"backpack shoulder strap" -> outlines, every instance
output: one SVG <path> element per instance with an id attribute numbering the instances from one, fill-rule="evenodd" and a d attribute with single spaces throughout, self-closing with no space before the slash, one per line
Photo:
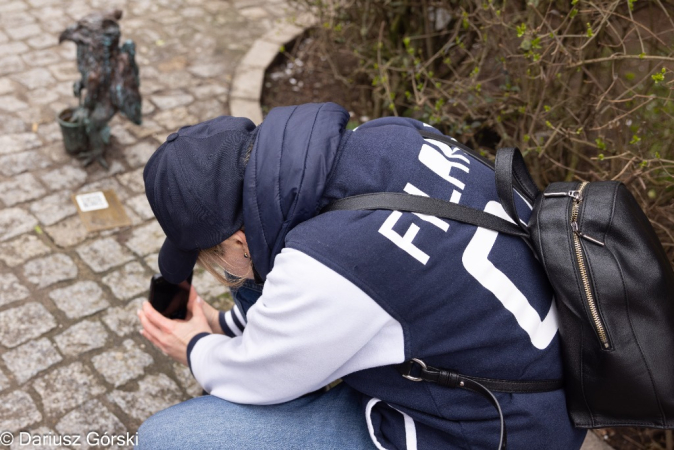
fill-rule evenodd
<path id="1" fill-rule="evenodd" d="M 512 147 L 510 148 L 502 148 L 497 151 L 495 165 L 496 188 L 501 204 L 506 212 L 524 231 L 528 233 L 527 227 L 521 222 L 515 206 L 513 190 L 515 187 L 529 203 L 533 205 L 535 199 L 540 193 L 527 168 L 521 153 L 519 149 Z"/>
<path id="2" fill-rule="evenodd" d="M 465 206 L 438 199 L 404 193 L 382 192 L 352 196 L 334 201 L 321 210 L 321 213 L 342 210 L 375 210 L 382 209 L 416 213 L 434 216 L 441 218 L 459 221 L 511 235 L 525 238 L 529 237 L 528 233 L 514 224 L 494 215 Z"/>

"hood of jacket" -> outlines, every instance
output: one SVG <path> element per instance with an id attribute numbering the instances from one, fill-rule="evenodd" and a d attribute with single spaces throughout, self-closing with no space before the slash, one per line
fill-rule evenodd
<path id="1" fill-rule="evenodd" d="M 329 175 L 337 158 L 349 115 L 345 109 L 333 102 L 273 108 L 258 129 L 258 134 L 247 165 L 244 178 L 243 209 L 245 232 L 251 257 L 257 274 L 264 280 L 273 267 L 274 258 L 283 249 L 286 235 L 294 226 L 317 215 L 322 206 L 321 201 Z"/>

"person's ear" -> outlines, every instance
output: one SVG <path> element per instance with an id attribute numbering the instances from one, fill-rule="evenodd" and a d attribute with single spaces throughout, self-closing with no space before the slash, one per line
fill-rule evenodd
<path id="1" fill-rule="evenodd" d="M 247 242 L 245 234 L 242 230 L 237 230 L 232 236 L 237 244 L 240 244 L 243 248 L 247 248 Z"/>

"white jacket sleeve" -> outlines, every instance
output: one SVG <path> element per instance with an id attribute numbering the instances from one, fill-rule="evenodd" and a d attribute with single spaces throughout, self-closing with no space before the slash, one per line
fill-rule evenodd
<path id="1" fill-rule="evenodd" d="M 300 251 L 286 248 L 276 258 L 274 267 L 267 279 L 261 296 L 247 314 L 247 323 L 241 336 L 205 335 L 194 342 L 189 354 L 190 366 L 195 377 L 205 390 L 213 395 L 233 402 L 249 404 L 271 404 L 285 402 L 317 389 L 345 375 L 363 369 L 404 362 L 404 339 L 401 325 L 357 286 L 336 272 Z"/>

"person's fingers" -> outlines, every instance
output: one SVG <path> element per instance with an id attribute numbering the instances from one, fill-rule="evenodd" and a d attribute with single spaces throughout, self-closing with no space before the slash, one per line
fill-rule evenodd
<path id="1" fill-rule="evenodd" d="M 194 304 L 192 310 L 194 316 L 201 320 L 206 321 L 205 313 L 203 307 L 204 303 L 202 298 L 197 296 L 194 301 Z"/>
<path id="2" fill-rule="evenodd" d="M 156 328 L 165 333 L 171 333 L 175 325 L 172 320 L 165 317 L 153 308 L 149 302 L 145 301 L 142 305 L 142 310 L 149 322 L 153 324 L 155 328 Z"/>
<path id="3" fill-rule="evenodd" d="M 141 334 L 153 343 L 157 347 L 161 350 L 165 352 L 165 347 L 163 343 L 160 339 L 162 335 L 161 331 L 154 325 L 149 321 L 147 316 L 142 310 L 138 310 L 138 315 L 141 322 L 142 327 Z"/>

